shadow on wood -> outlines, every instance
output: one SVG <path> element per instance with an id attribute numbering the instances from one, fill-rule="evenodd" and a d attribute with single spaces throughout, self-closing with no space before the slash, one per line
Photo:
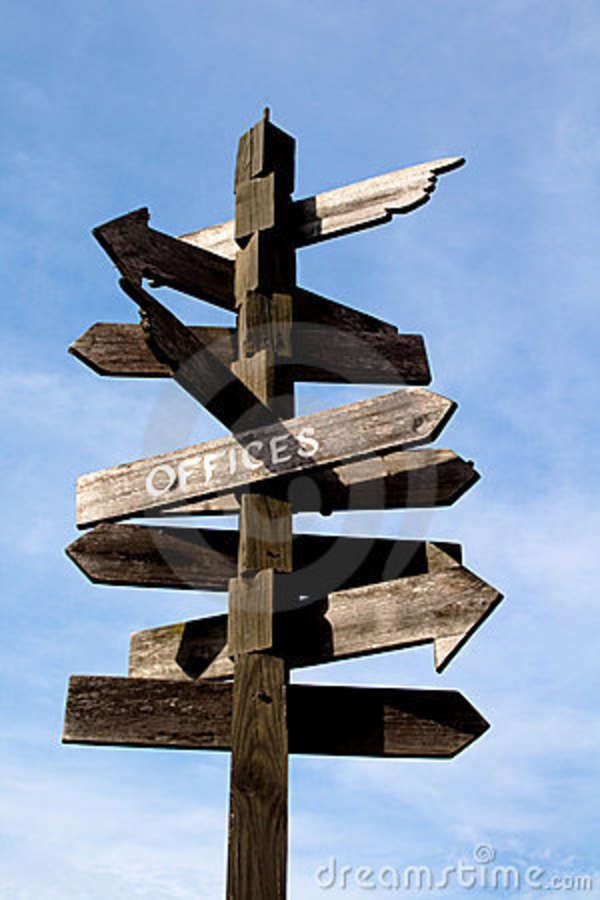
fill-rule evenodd
<path id="1" fill-rule="evenodd" d="M 287 702 L 290 753 L 345 756 L 450 758 L 462 751 L 489 728 L 489 724 L 460 693 L 454 691 L 298 685 L 289 685 Z M 144 679 L 90 676 L 72 676 L 69 685 L 63 735 L 63 743 L 179 749 L 230 750 L 231 743 L 232 683 L 203 684 Z"/>

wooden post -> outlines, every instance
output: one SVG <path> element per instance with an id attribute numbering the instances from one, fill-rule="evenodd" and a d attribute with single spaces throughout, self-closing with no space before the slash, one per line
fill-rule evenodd
<path id="1" fill-rule="evenodd" d="M 249 491 L 241 496 L 238 577 L 230 582 L 228 641 L 234 664 L 228 873 L 227 900 L 281 900 L 286 897 L 288 793 L 288 738 L 286 716 L 286 688 L 289 673 L 285 661 L 274 652 L 274 620 L 278 601 L 276 572 L 292 571 L 292 511 L 289 503 L 274 492 L 268 494 Z M 284 419 L 294 416 L 293 382 L 284 363 L 291 358 L 292 293 L 295 283 L 295 254 L 287 228 L 294 171 L 294 140 L 271 124 L 266 110 L 263 120 L 240 138 L 235 175 L 236 214 L 234 235 L 239 247 L 235 263 L 235 297 L 238 310 L 238 360 L 232 365 L 236 375 L 252 389 L 260 401 Z"/>

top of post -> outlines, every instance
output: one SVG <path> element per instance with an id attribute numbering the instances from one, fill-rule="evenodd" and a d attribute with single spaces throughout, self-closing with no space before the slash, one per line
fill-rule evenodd
<path id="1" fill-rule="evenodd" d="M 294 187 L 295 139 L 272 123 L 270 119 L 270 108 L 265 106 L 262 119 L 241 136 L 239 141 L 235 173 L 235 190 L 244 183 L 253 179 L 274 174 L 278 183 L 278 188 L 282 193 L 292 194 Z"/>

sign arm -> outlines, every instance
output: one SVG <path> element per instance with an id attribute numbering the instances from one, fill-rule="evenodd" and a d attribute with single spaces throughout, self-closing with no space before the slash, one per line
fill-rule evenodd
<path id="1" fill-rule="evenodd" d="M 461 167 L 465 161 L 463 157 L 451 157 L 395 171 L 296 201 L 292 204 L 292 238 L 294 245 L 298 248 L 389 222 L 394 215 L 412 212 L 427 202 L 435 189 L 439 175 L 451 172 Z M 234 222 L 231 221 L 182 235 L 182 240 L 230 259 L 235 258 Z"/>
<path id="2" fill-rule="evenodd" d="M 173 314 L 139 285 L 122 276 L 119 282 L 122 289 L 140 308 L 145 340 L 157 360 L 169 368 L 175 381 L 219 420 L 227 428 L 236 431 L 277 424 L 278 418 L 212 351 L 210 345 L 203 343 L 200 335 L 188 328 Z"/>
<path id="3" fill-rule="evenodd" d="M 228 310 L 233 310 L 233 266 L 229 260 L 198 247 L 194 247 L 148 226 L 150 215 L 147 208 L 142 208 L 93 228 L 93 235 L 124 276 L 134 282 L 140 282 L 142 278 L 148 278 L 159 284 L 190 294 L 196 298 L 209 301 Z"/>

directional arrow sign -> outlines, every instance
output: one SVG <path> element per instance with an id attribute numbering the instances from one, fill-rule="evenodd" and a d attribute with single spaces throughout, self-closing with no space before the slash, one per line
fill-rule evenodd
<path id="1" fill-rule="evenodd" d="M 237 577 L 238 531 L 202 528 L 164 527 L 117 524 L 102 524 L 83 534 L 66 549 L 67 554 L 92 582 L 110 585 L 156 587 L 210 591 L 228 591 L 229 579 Z M 288 595 L 293 588 L 298 596 L 319 598 L 334 590 L 370 584 L 380 579 L 388 581 L 402 575 L 420 574 L 426 570 L 425 546 L 422 542 L 364 537 L 352 537 L 316 534 L 295 534 L 293 538 L 294 574 L 286 578 Z M 447 551 L 460 560 L 460 546 L 446 545 Z"/>
<path id="2" fill-rule="evenodd" d="M 289 749 L 292 753 L 344 756 L 452 758 L 489 729 L 488 723 L 460 693 L 452 691 L 298 685 L 289 685 L 286 690 Z M 132 678 L 72 676 L 69 684 L 63 738 L 64 743 L 183 749 L 229 750 L 231 746 L 232 683 L 203 684 Z"/>
<path id="3" fill-rule="evenodd" d="M 148 227 L 149 211 L 144 207 L 103 224 L 93 229 L 93 234 L 123 275 L 133 281 L 150 278 L 164 285 L 214 303 L 226 309 L 234 310 L 233 281 L 233 266 L 232 262 L 198 247 L 194 247 L 173 237 Z"/>
<path id="4" fill-rule="evenodd" d="M 434 440 L 456 408 L 451 400 L 419 388 L 408 388 L 383 396 L 285 421 L 275 425 L 242 433 L 233 438 L 220 439 L 79 477 L 77 492 L 77 525 L 85 528 L 105 520 L 116 520 L 189 501 L 229 492 L 237 488 L 376 453 L 386 449 L 402 449 Z"/>
<path id="5" fill-rule="evenodd" d="M 295 512 L 319 512 L 325 515 L 339 510 L 366 510 L 439 507 L 453 504 L 480 478 L 471 461 L 467 462 L 448 449 L 387 452 L 353 462 L 329 466 L 303 473 L 291 478 L 287 486 L 287 495 Z M 234 494 L 223 494 L 212 498 L 169 507 L 164 513 L 159 510 L 156 515 L 178 516 L 235 514 L 239 512 L 239 503 Z"/>
<path id="6" fill-rule="evenodd" d="M 410 212 L 427 202 L 435 188 L 438 175 L 455 170 L 464 164 L 464 158 L 453 157 L 402 169 L 300 200 L 294 202 L 292 210 L 292 238 L 297 248 L 362 229 L 389 222 L 394 214 Z M 234 238 L 234 222 L 231 221 L 184 235 L 182 240 L 230 259 L 234 259 L 237 248 Z"/>
<path id="7" fill-rule="evenodd" d="M 172 370 L 166 363 L 159 360 L 149 346 L 142 325 L 126 323 L 95 323 L 69 346 L 69 352 L 100 375 L 123 377 L 163 378 L 172 377 Z M 187 326 L 202 344 L 209 346 L 212 353 L 225 365 L 230 366 L 235 357 L 236 329 L 207 326 Z"/>
<path id="8" fill-rule="evenodd" d="M 367 577 L 379 578 L 375 566 L 359 565 L 354 582 L 360 586 L 331 591 L 325 601 L 299 600 L 303 575 L 278 576 L 289 597 L 293 588 L 295 599 L 279 617 L 279 650 L 293 668 L 394 650 L 429 642 L 433 642 L 436 671 L 441 672 L 502 599 L 502 594 L 460 564 L 460 546 L 419 542 L 395 542 L 398 558 L 406 561 L 402 577 L 394 578 L 394 564 L 382 567 L 390 580 L 369 584 Z M 193 680 L 230 678 L 233 674 L 233 664 L 227 649 L 227 617 L 222 615 L 137 632 L 131 638 L 129 675 L 136 677 Z M 306 573 L 304 579 L 313 598 L 319 596 L 317 573 L 329 567 L 326 555 L 321 565 Z M 374 541 L 374 550 L 381 552 L 380 543 L 395 543 Z"/>
<path id="9" fill-rule="evenodd" d="M 345 330 L 297 322 L 293 327 L 293 358 L 282 363 L 291 369 L 293 381 L 428 385 L 431 379 L 423 337 L 417 334 L 398 334 L 388 331 Z M 173 377 L 172 369 L 158 358 L 149 346 L 141 325 L 121 323 L 96 323 L 70 345 L 69 351 L 98 374 L 110 376 L 156 378 Z M 236 358 L 235 329 L 204 326 L 187 326 L 189 331 L 225 366 L 230 367 Z"/>
<path id="10" fill-rule="evenodd" d="M 192 245 L 148 226 L 150 215 L 147 208 L 142 208 L 94 228 L 93 234 L 124 277 L 137 284 L 144 278 L 150 279 L 157 286 L 167 286 L 232 311 L 236 309 L 234 293 L 234 264 L 231 260 Z M 330 328 L 353 332 L 383 332 L 396 335 L 397 329 L 387 322 L 293 285 L 292 290 L 294 322 L 319 323 Z"/>

